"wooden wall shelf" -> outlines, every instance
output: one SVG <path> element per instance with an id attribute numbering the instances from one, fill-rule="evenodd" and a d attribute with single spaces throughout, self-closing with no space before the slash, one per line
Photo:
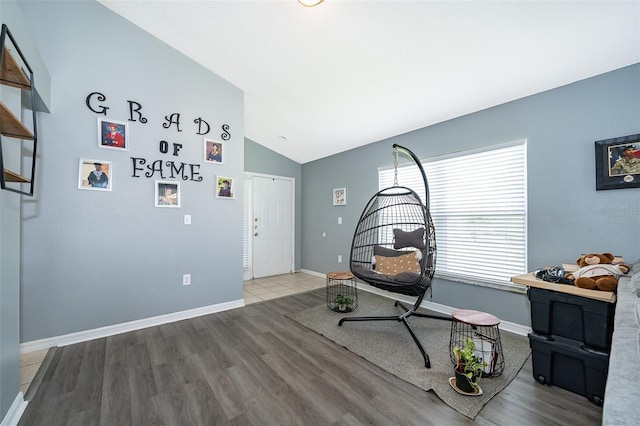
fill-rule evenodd
<path id="1" fill-rule="evenodd" d="M 32 132 L 0 101 L 0 133 L 3 135 L 14 138 L 21 139 L 33 140 L 34 136 Z"/>
<path id="2" fill-rule="evenodd" d="M 0 72 L 0 83 L 10 86 L 26 90 L 31 90 L 31 84 L 29 79 L 22 70 L 8 48 L 4 45 L 3 49 L 2 62 Z"/>
<path id="3" fill-rule="evenodd" d="M 5 181 L 11 182 L 26 183 L 31 183 L 30 179 L 15 173 L 9 170 L 5 169 L 4 170 L 4 175 Z"/>
<path id="4" fill-rule="evenodd" d="M 4 103 L 0 102 L 0 172 L 0 188 L 6 190 L 25 195 L 33 196 L 37 149 L 37 120 L 35 108 L 35 90 L 33 83 L 33 72 L 7 26 L 3 23 L 0 38 L 0 84 L 20 89 L 29 92 L 31 96 L 31 103 L 33 130 L 29 129 Z M 31 153 L 31 166 L 30 177 L 23 176 L 4 167 L 3 136 L 15 139 L 19 141 L 11 141 L 7 143 L 23 143 L 23 141 L 31 141 L 32 146 Z M 13 158 L 11 164 L 24 164 L 24 159 L 21 153 L 19 158 Z M 30 185 L 28 190 L 23 190 L 22 184 Z M 7 187 L 7 183 L 14 184 Z M 22 61 L 17 61 L 17 56 Z M 7 47 L 8 43 L 12 48 Z M 22 144 L 19 149 L 22 151 Z M 14 52 L 18 55 L 14 56 Z"/>

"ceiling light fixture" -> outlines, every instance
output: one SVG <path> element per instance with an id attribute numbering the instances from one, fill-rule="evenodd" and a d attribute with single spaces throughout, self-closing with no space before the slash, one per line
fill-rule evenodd
<path id="1" fill-rule="evenodd" d="M 321 3 L 322 3 L 323 0 L 298 0 L 298 2 L 302 5 L 306 7 L 313 7 Z"/>

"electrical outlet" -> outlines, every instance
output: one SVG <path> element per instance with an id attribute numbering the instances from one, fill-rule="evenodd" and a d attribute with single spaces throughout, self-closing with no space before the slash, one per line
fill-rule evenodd
<path id="1" fill-rule="evenodd" d="M 340 255 L 337 256 L 338 262 L 338 263 L 342 263 L 342 256 Z"/>
<path id="2" fill-rule="evenodd" d="M 189 274 L 183 274 L 183 286 L 187 286 L 191 284 L 191 275 Z"/>

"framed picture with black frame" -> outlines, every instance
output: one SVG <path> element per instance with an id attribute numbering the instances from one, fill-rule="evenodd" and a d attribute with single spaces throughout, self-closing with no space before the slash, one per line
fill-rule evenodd
<path id="1" fill-rule="evenodd" d="M 602 190 L 632 188 L 636 188 L 640 187 L 640 134 L 631 135 L 595 141 L 596 172 L 596 190 Z"/>

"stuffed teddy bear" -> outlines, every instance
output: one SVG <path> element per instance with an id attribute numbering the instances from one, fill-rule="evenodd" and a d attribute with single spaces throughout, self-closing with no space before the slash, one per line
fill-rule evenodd
<path id="1" fill-rule="evenodd" d="M 576 262 L 580 268 L 576 271 L 569 274 L 565 278 L 574 279 L 574 284 L 578 287 L 588 289 L 597 289 L 603 291 L 613 291 L 617 288 L 619 276 L 626 274 L 630 270 L 629 266 L 623 263 L 613 264 L 614 255 L 610 253 L 605 253 L 599 254 L 595 253 L 591 253 L 580 256 Z"/>

